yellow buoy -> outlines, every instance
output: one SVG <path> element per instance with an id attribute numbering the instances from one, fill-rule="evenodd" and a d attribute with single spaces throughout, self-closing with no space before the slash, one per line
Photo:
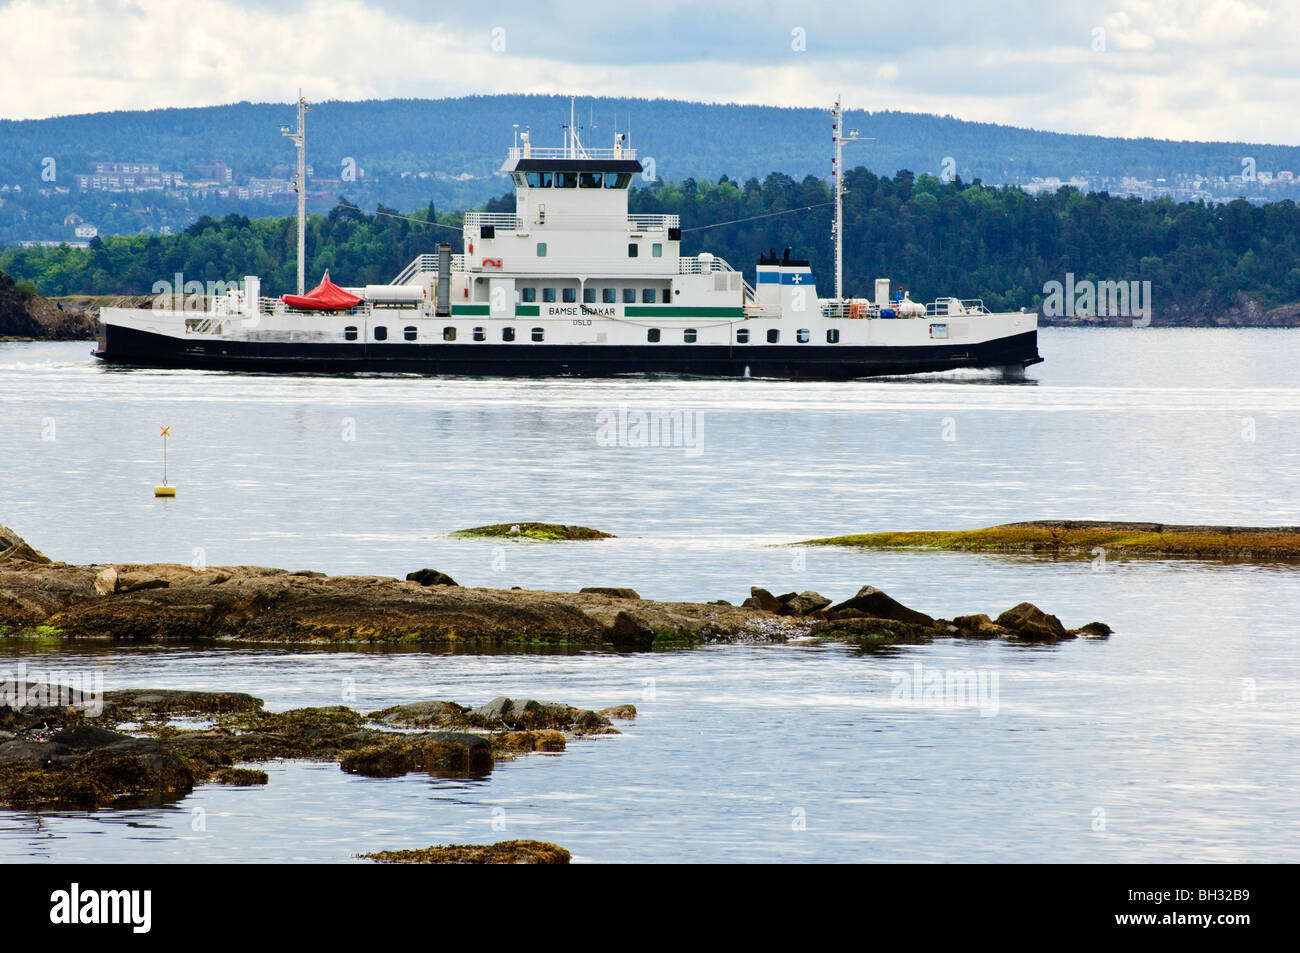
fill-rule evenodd
<path id="1" fill-rule="evenodd" d="M 165 497 L 174 498 L 176 495 L 176 487 L 167 484 L 167 439 L 170 435 L 169 426 L 161 426 L 161 435 L 163 442 L 163 456 L 164 480 L 162 485 L 156 485 L 154 488 L 155 497 Z"/>

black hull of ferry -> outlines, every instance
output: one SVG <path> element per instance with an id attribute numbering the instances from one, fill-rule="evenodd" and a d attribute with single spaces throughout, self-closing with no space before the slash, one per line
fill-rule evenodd
<path id="1" fill-rule="evenodd" d="M 752 377 L 817 380 L 839 380 L 945 371 L 966 368 L 1003 368 L 1016 371 L 1040 362 L 1036 330 L 980 343 L 913 346 L 775 345 L 714 346 L 710 345 L 631 345 L 460 344 L 388 342 L 365 345 L 183 340 L 108 324 L 95 356 L 111 364 L 200 369 L 329 374 L 366 373 L 523 377 L 552 376 L 605 377 L 634 374 L 667 374 L 712 377 Z"/>

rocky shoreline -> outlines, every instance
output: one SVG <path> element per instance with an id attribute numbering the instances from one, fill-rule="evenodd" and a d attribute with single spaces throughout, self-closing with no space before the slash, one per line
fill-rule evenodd
<path id="1" fill-rule="evenodd" d="M 1054 642 L 1080 635 L 1109 634 L 1098 629 L 1069 629 L 1027 602 L 1001 614 L 995 622 L 984 614 L 939 620 L 902 605 L 870 585 L 839 604 L 813 591 L 775 595 L 757 586 L 739 606 L 723 600 L 703 603 L 644 600 L 631 588 L 590 587 L 576 593 L 460 587 L 445 573 L 430 569 L 413 572 L 404 580 L 381 576 L 327 576 L 322 573 L 241 566 L 198 569 L 170 564 L 70 565 L 51 561 L 12 532 L 0 526 L 0 638 L 43 637 L 151 642 L 219 641 L 347 644 L 380 643 L 470 647 L 489 650 L 524 645 L 562 645 L 640 651 L 729 642 L 781 642 L 804 637 L 879 645 L 958 637 Z"/>
<path id="2" fill-rule="evenodd" d="M 874 549 L 927 549 L 995 553 L 1022 553 L 1063 557 L 1112 557 L 1191 558 L 1248 561 L 1300 561 L 1300 527 L 1255 527 L 1208 525 L 1181 525 L 1125 521 L 1041 520 L 1003 524 L 976 530 L 880 532 L 808 540 L 797 545 L 851 546 Z"/>
<path id="3" fill-rule="evenodd" d="M 268 783 L 266 772 L 244 766 L 284 758 L 336 762 L 345 773 L 386 779 L 416 772 L 445 777 L 485 777 L 501 762 L 533 752 L 562 753 L 573 739 L 618 733 L 611 719 L 634 720 L 636 707 L 624 705 L 598 712 L 553 702 L 499 697 L 477 708 L 437 699 L 366 713 L 342 706 L 267 712 L 261 699 L 240 693 L 145 689 L 110 691 L 98 696 L 27 682 L 5 686 L 0 701 L 0 806 L 17 809 L 120 807 L 163 804 L 188 795 L 196 785 L 208 782 L 248 786 Z"/>

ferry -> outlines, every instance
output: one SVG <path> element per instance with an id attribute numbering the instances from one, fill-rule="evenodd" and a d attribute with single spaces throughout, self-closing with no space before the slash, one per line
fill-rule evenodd
<path id="1" fill-rule="evenodd" d="M 837 380 L 991 367 L 1013 378 L 1038 361 L 1036 312 L 992 312 L 979 300 L 944 297 L 922 303 L 877 277 L 871 297 L 842 296 L 842 146 L 858 134 L 843 135 L 841 105 L 832 108 L 835 293 L 822 298 L 809 262 L 773 251 L 758 255 L 753 286 L 727 261 L 709 252 L 683 254 L 679 215 L 628 213 L 628 190 L 643 168 L 625 134 L 615 134 L 611 148 L 585 148 L 571 118 L 561 147 L 533 147 L 529 131 L 518 132 L 501 169 L 514 183 L 514 212 L 465 212 L 460 255 L 447 242 L 416 258 L 387 284 L 343 288 L 326 278 L 312 291 L 304 291 L 305 101 L 299 96 L 297 133 L 284 129 L 298 149 L 298 295 L 261 297 L 259 277 L 249 276 L 221 295 L 159 296 L 151 308 L 103 308 L 97 358 L 116 364 L 301 372 L 411 372 L 442 375 L 539 376 L 679 375 Z"/>

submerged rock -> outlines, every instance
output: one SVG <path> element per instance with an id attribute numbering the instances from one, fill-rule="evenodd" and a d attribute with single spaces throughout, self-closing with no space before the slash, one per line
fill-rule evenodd
<path id="1" fill-rule="evenodd" d="M 381 863 L 422 864 L 569 864 L 571 857 L 569 851 L 552 843 L 528 840 L 515 840 L 489 845 L 449 845 L 410 850 L 386 851 L 356 855 Z"/>

